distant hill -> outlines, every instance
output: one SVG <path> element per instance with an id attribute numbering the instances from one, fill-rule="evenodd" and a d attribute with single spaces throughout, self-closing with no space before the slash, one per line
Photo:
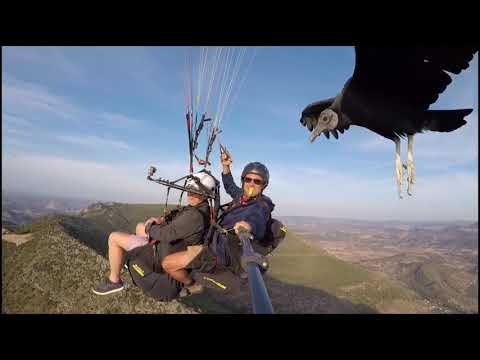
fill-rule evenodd
<path id="1" fill-rule="evenodd" d="M 422 296 L 438 304 L 451 309 L 455 312 L 466 313 L 474 313 L 478 312 L 478 267 L 462 266 L 449 264 L 442 256 L 430 253 L 421 254 L 417 253 L 401 253 L 394 256 L 362 262 L 362 265 L 380 269 L 388 274 L 404 283 Z"/>
<path id="2" fill-rule="evenodd" d="M 380 272 L 415 292 L 418 296 L 425 299 L 433 312 L 454 312 L 467 313 L 478 312 L 478 222 L 455 221 L 449 222 L 414 222 L 368 221 L 306 217 L 281 217 L 288 227 L 315 249 L 324 250 L 349 263 L 354 263 L 375 272 Z"/>
<path id="3" fill-rule="evenodd" d="M 337 239 L 366 240 L 368 234 L 372 239 L 381 240 L 384 244 L 409 248 L 427 248 L 431 247 L 456 250 L 464 249 L 478 251 L 478 222 L 459 221 L 451 222 L 416 222 L 394 221 L 368 221 L 349 219 L 336 219 L 296 216 L 285 216 L 280 218 L 285 224 L 298 233 L 313 240 L 322 237 L 332 240 Z"/>
<path id="4" fill-rule="evenodd" d="M 358 306 L 357 312 L 363 307 L 364 312 L 399 313 L 429 313 L 429 308 L 415 293 L 400 284 L 393 281 L 383 274 L 378 272 L 373 272 L 354 264 L 343 261 L 323 251 L 313 247 L 307 242 L 291 232 L 286 240 L 270 259 L 271 265 L 270 276 L 289 284 L 301 284 L 306 288 L 322 290 L 338 299 L 342 299 Z M 292 295 L 291 302 L 308 303 L 308 298 L 296 298 Z M 316 306 L 318 310 L 322 306 Z"/>
<path id="5" fill-rule="evenodd" d="M 137 222 L 162 213 L 162 205 L 138 205 L 111 203 L 97 203 L 84 210 L 80 215 L 59 215 L 43 217 L 20 228 L 18 232 L 30 234 L 32 239 L 18 246 L 2 240 L 3 281 L 2 296 L 3 311 L 10 313 L 229 313 L 242 313 L 251 312 L 247 285 L 242 285 L 241 292 L 233 296 L 223 298 L 209 292 L 186 300 L 167 303 L 153 301 L 142 294 L 140 290 L 133 286 L 128 276 L 124 276 L 128 289 L 112 296 L 100 297 L 93 294 L 90 289 L 108 271 L 108 263 L 105 258 L 108 233 L 115 230 L 133 232 Z M 313 248 L 292 232 L 269 259 L 271 265 L 265 280 L 276 313 L 418 313 L 429 312 L 429 308 L 411 291 L 382 275 L 338 259 L 325 252 Z"/>
<path id="6" fill-rule="evenodd" d="M 30 222 L 34 219 L 42 216 L 56 214 L 75 214 L 93 202 L 94 200 L 54 197 L 56 196 L 41 195 L 24 193 L 2 190 L 2 226 L 12 229 Z"/>

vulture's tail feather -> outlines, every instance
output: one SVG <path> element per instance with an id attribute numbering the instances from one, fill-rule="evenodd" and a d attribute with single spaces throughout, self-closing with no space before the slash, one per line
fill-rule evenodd
<path id="1" fill-rule="evenodd" d="M 455 130 L 466 124 L 464 118 L 471 113 L 474 109 L 460 109 L 456 110 L 430 110 L 426 112 L 426 119 L 424 127 L 425 131 L 426 130 L 441 132 L 450 132 Z"/>

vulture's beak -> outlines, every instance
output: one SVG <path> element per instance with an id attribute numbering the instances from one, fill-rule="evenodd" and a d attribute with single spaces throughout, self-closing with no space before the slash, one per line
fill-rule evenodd
<path id="1" fill-rule="evenodd" d="M 313 143 L 317 137 L 321 135 L 325 130 L 328 132 L 328 129 L 327 124 L 323 123 L 325 122 L 318 121 L 315 127 L 312 131 L 309 138 L 310 143 Z"/>

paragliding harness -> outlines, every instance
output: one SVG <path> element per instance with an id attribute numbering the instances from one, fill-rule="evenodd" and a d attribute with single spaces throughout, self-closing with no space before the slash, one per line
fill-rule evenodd
<path id="1" fill-rule="evenodd" d="M 179 240 L 173 243 L 163 241 L 149 240 L 148 244 L 133 249 L 126 254 L 126 265 L 135 285 L 139 287 L 148 295 L 159 301 L 168 301 L 177 297 L 183 285 L 169 276 L 162 268 L 161 263 L 166 256 L 172 253 L 186 250 L 186 245 L 183 240 Z M 215 188 L 213 193 L 204 188 L 198 179 L 190 175 L 188 175 L 172 182 L 161 178 L 153 179 L 152 177 L 156 170 L 154 167 L 150 167 L 148 174 L 147 179 L 169 187 L 168 190 L 171 188 L 182 190 L 182 194 L 186 191 L 196 193 L 207 197 L 209 203 L 210 211 L 206 214 L 195 207 L 190 207 L 191 210 L 199 212 L 204 219 L 205 228 L 204 233 L 209 229 L 212 219 L 216 217 L 216 212 L 219 206 L 219 182 L 212 176 L 215 180 Z M 180 204 L 177 208 L 170 211 L 164 215 L 165 222 L 161 226 L 171 223 L 186 208 L 180 209 Z M 199 186 L 200 191 L 176 184 L 178 181 L 193 178 Z M 211 175 L 206 169 L 202 171 Z"/>
<path id="2" fill-rule="evenodd" d="M 227 249 L 231 262 L 228 266 L 228 270 L 232 271 L 235 275 L 240 275 L 244 273 L 245 267 L 243 263 L 245 259 L 242 260 L 242 248 L 238 237 L 232 229 L 225 229 L 218 225 L 228 213 L 242 207 L 250 206 L 256 203 L 258 203 L 267 210 L 269 214 L 264 237 L 261 239 L 252 239 L 252 248 L 257 255 L 256 259 L 251 259 L 260 265 L 262 272 L 265 272 L 268 268 L 268 261 L 264 258 L 279 246 L 286 235 L 287 229 L 279 220 L 272 217 L 270 208 L 266 202 L 260 197 L 243 205 L 239 200 L 225 204 L 220 207 L 222 214 L 218 217 L 217 222 L 212 224 L 205 238 L 204 243 L 206 247 L 205 251 L 211 252 L 204 257 L 205 261 L 202 265 L 199 270 L 203 272 L 214 272 L 223 268 L 218 263 L 218 257 L 212 253 L 211 247 L 216 248 L 219 235 L 224 235 L 227 239 L 226 243 Z"/>
<path id="3" fill-rule="evenodd" d="M 270 213 L 264 238 L 256 241 L 251 234 L 241 227 L 237 236 L 232 229 L 224 229 L 216 223 L 212 223 L 204 242 L 204 250 L 201 256 L 201 265 L 192 272 L 192 278 L 206 287 L 224 295 L 238 293 L 241 289 L 242 283 L 246 284 L 247 280 L 254 313 L 273 314 L 273 308 L 261 274 L 268 270 L 268 262 L 265 256 L 273 251 L 285 237 L 286 229 L 280 221 L 272 218 Z M 216 251 L 211 249 L 217 246 L 220 234 L 226 237 L 225 245 L 227 249 L 229 260 L 228 265 L 221 265 L 218 261 Z M 260 198 L 242 205 L 238 200 L 221 206 L 226 208 L 218 219 L 220 224 L 226 214 L 240 207 L 249 206 L 258 201 L 270 211 L 269 206 Z"/>
<path id="4" fill-rule="evenodd" d="M 172 253 L 186 250 L 186 244 L 182 239 L 172 243 L 150 239 L 148 244 L 130 250 L 126 255 L 126 264 L 131 277 L 134 284 L 142 289 L 144 293 L 159 301 L 168 301 L 176 298 L 183 285 L 168 275 L 162 267 L 161 263 L 166 256 Z M 159 226 L 164 226 L 172 221 L 179 215 L 181 211 L 173 210 L 167 217 L 164 223 Z M 204 217 L 205 231 L 209 225 L 209 214 L 206 214 L 195 207 L 190 207 L 190 210 L 197 211 Z"/>

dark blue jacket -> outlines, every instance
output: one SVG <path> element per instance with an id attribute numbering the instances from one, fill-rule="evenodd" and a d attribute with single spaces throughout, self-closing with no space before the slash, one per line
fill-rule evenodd
<path id="1" fill-rule="evenodd" d="M 246 206 L 237 208 L 226 214 L 222 221 L 221 226 L 226 229 L 232 228 L 237 221 L 246 221 L 252 226 L 252 233 L 256 239 L 262 239 L 265 234 L 267 223 L 274 208 L 274 205 L 270 198 L 262 194 L 262 199 L 267 206 L 263 206 L 258 201 L 251 199 L 253 203 Z M 222 179 L 224 186 L 226 192 L 231 196 L 234 201 L 238 201 L 243 194 L 243 190 L 236 185 L 232 176 L 231 173 L 224 175 L 222 172 Z"/>
<path id="2" fill-rule="evenodd" d="M 225 215 L 220 224 L 225 229 L 231 229 L 238 221 L 246 221 L 252 226 L 252 233 L 256 239 L 262 239 L 265 235 L 267 223 L 271 215 L 269 214 L 274 210 L 274 205 L 269 197 L 262 195 L 264 202 L 267 206 L 262 205 L 259 201 L 252 199 L 250 204 L 235 209 Z M 215 255 L 219 263 L 227 266 L 232 265 L 232 254 L 229 252 L 227 244 L 228 240 L 226 236 L 222 234 L 216 233 L 213 240 L 210 245 L 210 248 Z M 237 203 L 243 194 L 243 190 L 236 185 L 231 174 L 224 175 L 222 172 L 222 180 L 225 190 L 232 198 Z"/>

